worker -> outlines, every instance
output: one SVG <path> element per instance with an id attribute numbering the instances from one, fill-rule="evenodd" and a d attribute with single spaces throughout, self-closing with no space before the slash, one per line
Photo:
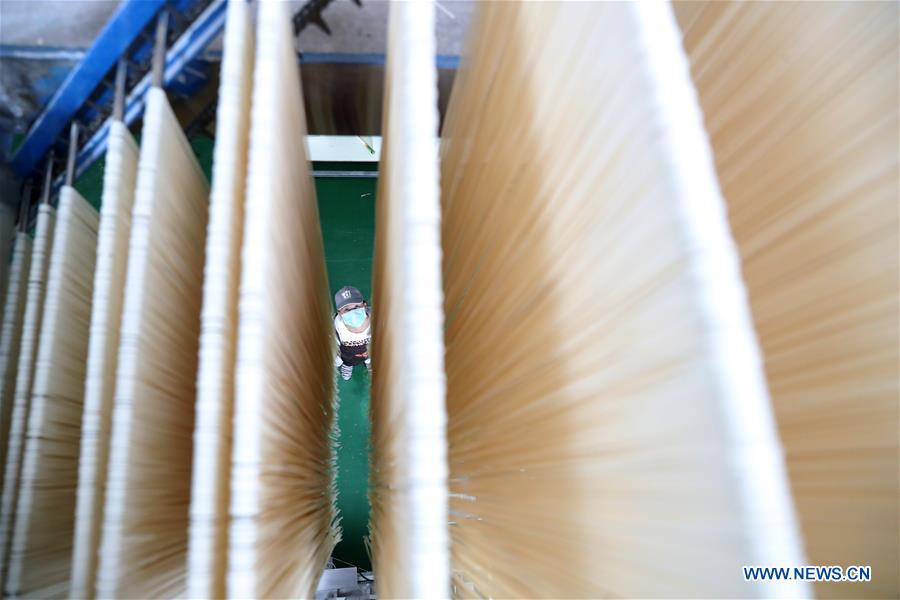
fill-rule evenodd
<path id="1" fill-rule="evenodd" d="M 364 363 L 371 375 L 371 361 L 368 350 L 371 338 L 369 308 L 359 290 L 351 286 L 344 286 L 335 295 L 336 314 L 334 318 L 334 325 L 339 348 L 339 352 L 335 359 L 335 366 L 339 367 L 342 379 L 350 380 L 354 366 Z"/>

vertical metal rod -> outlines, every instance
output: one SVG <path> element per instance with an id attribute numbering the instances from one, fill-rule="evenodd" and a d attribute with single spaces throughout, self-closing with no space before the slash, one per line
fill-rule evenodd
<path id="1" fill-rule="evenodd" d="M 115 77 L 113 115 L 114 120 L 122 121 L 124 116 L 125 93 L 127 70 L 127 61 L 122 57 L 118 62 Z"/>
<path id="2" fill-rule="evenodd" d="M 164 8 L 160 13 L 157 22 L 155 41 L 152 60 L 152 75 L 151 84 L 156 87 L 163 88 L 163 83 L 165 67 L 166 43 L 168 20 L 168 13 Z"/>
<path id="3" fill-rule="evenodd" d="M 78 149 L 79 133 L 79 127 L 77 121 L 73 121 L 71 125 L 65 176 L 65 185 L 72 186 L 74 182 L 75 164 Z"/>
<path id="4" fill-rule="evenodd" d="M 51 150 L 48 155 L 47 164 L 43 185 L 41 201 L 42 204 L 49 204 L 52 185 L 52 181 L 53 167 L 55 159 L 54 152 Z"/>
<path id="5" fill-rule="evenodd" d="M 25 184 L 22 197 L 20 203 L 17 230 L 24 233 L 27 229 L 27 225 L 26 221 L 28 220 L 33 184 L 30 178 Z"/>

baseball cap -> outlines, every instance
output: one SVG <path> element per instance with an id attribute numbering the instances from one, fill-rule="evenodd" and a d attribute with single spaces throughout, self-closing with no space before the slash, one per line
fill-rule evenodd
<path id="1" fill-rule="evenodd" d="M 336 310 L 340 310 L 344 305 L 352 304 L 363 303 L 364 299 L 361 293 L 357 288 L 350 286 L 343 286 L 334 296 Z"/>

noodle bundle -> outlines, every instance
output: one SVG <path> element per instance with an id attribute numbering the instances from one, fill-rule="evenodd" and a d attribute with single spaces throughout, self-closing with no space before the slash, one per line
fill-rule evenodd
<path id="1" fill-rule="evenodd" d="M 247 204 L 242 249 L 231 484 L 227 593 L 231 598 L 312 596 L 339 534 L 335 515 L 333 454 L 331 440 L 334 417 L 334 336 L 318 211 L 305 145 L 305 120 L 288 4 L 276 0 L 259 1 L 247 181 Z"/>
<path id="2" fill-rule="evenodd" d="M 46 291 L 34 370 L 34 377 L 15 517 L 6 592 L 14 596 L 68 598 L 78 474 L 78 463 L 94 272 L 97 247 L 98 213 L 73 187 L 66 185 L 61 189 L 52 250 L 49 261 Z"/>
<path id="3" fill-rule="evenodd" d="M 32 240 L 25 232 L 20 231 L 15 234 L 10 265 L 0 335 L 0 486 L 3 482 L 2 475 L 6 462 L 7 443 L 12 412 L 13 397 L 15 382 L 15 369 L 18 359 L 28 286 L 27 282 L 32 250 Z"/>
<path id="4" fill-rule="evenodd" d="M 122 312 L 106 492 L 96 592 L 98 597 L 174 597 L 185 593 L 193 434 L 205 236 L 209 186 L 162 90 L 154 87 L 147 94 L 130 237 L 124 301 Z"/>
<path id="5" fill-rule="evenodd" d="M 48 204 L 43 204 L 39 207 L 28 277 L 28 286 L 16 374 L 11 418 L 8 439 L 4 439 L 7 449 L 0 514 L 0 583 L 5 594 L 6 570 L 12 536 L 15 513 L 18 504 L 19 486 L 26 429 L 29 421 L 33 375 L 38 339 L 40 332 L 50 255 L 52 250 L 55 219 L 55 210 Z"/>
<path id="6" fill-rule="evenodd" d="M 817 583 L 816 594 L 827 598 L 900 596 L 900 452 L 898 368 L 898 199 L 900 192 L 900 151 L 898 147 L 898 6 L 894 3 L 677 3 L 676 8 L 715 156 L 716 168 L 741 258 L 797 509 L 810 565 L 871 565 L 871 583 Z"/>
<path id="7" fill-rule="evenodd" d="M 434 2 L 391 4 L 383 122 L 385 126 L 376 211 L 376 247 L 374 263 L 372 429 L 371 522 L 372 552 L 379 593 L 387 597 L 445 598 L 449 591 L 449 545 L 447 529 L 446 428 L 442 299 L 437 130 L 437 75 L 434 63 Z"/>
<path id="8" fill-rule="evenodd" d="M 694 596 L 788 596 L 808 593 L 802 581 L 743 582 L 742 565 L 804 565 L 785 472 L 739 268 L 688 68 L 670 6 L 659 3 L 491 3 L 480 6 L 466 60 L 457 79 L 442 133 L 442 227 L 453 592 L 457 596 L 505 597 Z"/>
<path id="9" fill-rule="evenodd" d="M 201 324 L 197 406 L 194 439 L 193 469 L 188 566 L 188 596 L 194 598 L 221 598 L 225 596 L 225 575 L 227 564 L 231 437 L 234 402 L 234 378 L 241 237 L 243 222 L 253 58 L 252 14 L 248 3 L 238 0 L 229 2 L 226 25 L 217 114 L 217 130 L 210 201 L 210 218 L 207 239 Z"/>

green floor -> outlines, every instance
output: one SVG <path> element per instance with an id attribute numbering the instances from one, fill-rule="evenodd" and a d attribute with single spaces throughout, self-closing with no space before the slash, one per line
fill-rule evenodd
<path id="1" fill-rule="evenodd" d="M 329 279 L 332 294 L 345 285 L 356 286 L 367 300 L 371 302 L 372 259 L 374 236 L 374 208 L 375 178 L 318 178 L 316 185 Z M 340 429 L 338 456 L 338 505 L 342 519 L 343 539 L 335 549 L 334 557 L 367 570 L 371 568 L 364 541 L 368 533 L 369 504 L 367 495 L 370 427 L 369 422 L 369 380 L 365 367 L 356 367 L 350 381 L 338 380 L 338 425 Z"/>
<path id="2" fill-rule="evenodd" d="M 371 300 L 372 260 L 374 237 L 374 210 L 375 178 L 318 178 L 316 184 L 329 278 L 332 295 L 343 285 L 352 285 L 360 289 L 367 301 Z M 336 558 L 367 570 L 371 568 L 365 542 L 368 531 L 369 504 L 368 499 L 369 389 L 369 382 L 365 367 L 355 369 L 350 381 L 338 380 L 339 411 L 337 416 L 340 433 L 338 455 L 338 505 L 342 519 L 343 539 L 333 553 Z M 103 160 L 94 164 L 76 183 L 76 187 L 89 202 L 99 208 L 102 191 Z M 199 137 L 191 141 L 205 174 L 210 177 L 213 143 L 209 138 Z M 361 168 L 336 163 L 334 168 Z"/>

